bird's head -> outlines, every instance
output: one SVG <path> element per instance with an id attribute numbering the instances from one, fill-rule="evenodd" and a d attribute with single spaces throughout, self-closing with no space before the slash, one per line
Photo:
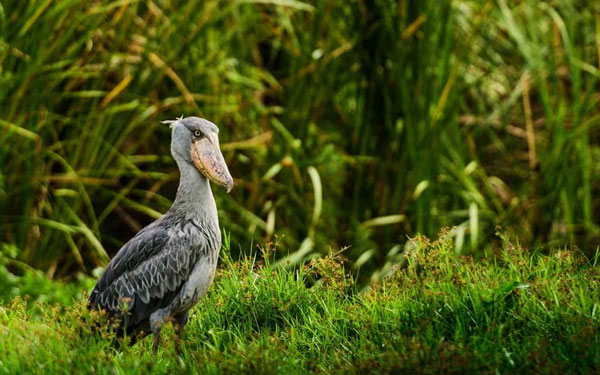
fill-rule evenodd
<path id="1" fill-rule="evenodd" d="M 171 151 L 176 160 L 190 163 L 203 175 L 214 183 L 224 188 L 229 192 L 233 186 L 233 180 L 229 172 L 220 149 L 218 137 L 219 130 L 216 125 L 209 121 L 198 117 L 188 117 L 170 121 L 164 121 L 172 126 L 172 134 Z"/>

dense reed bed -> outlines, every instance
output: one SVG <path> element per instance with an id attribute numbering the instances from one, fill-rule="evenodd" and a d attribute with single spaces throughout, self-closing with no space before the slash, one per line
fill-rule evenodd
<path id="1" fill-rule="evenodd" d="M 0 6 L 0 240 L 2 253 L 15 273 L 31 266 L 56 279 L 101 267 L 132 234 L 167 210 L 175 193 L 178 175 L 169 153 L 169 129 L 158 121 L 182 115 L 202 115 L 220 125 L 224 153 L 237 185 L 231 195 L 216 192 L 223 227 L 231 231 L 234 252 L 248 247 L 252 241 L 271 241 L 277 234 L 282 254 L 295 264 L 349 245 L 344 254 L 364 280 L 381 280 L 402 258 L 409 236 L 435 234 L 442 227 L 450 227 L 459 253 L 481 255 L 498 245 L 493 235 L 498 225 L 516 234 L 528 248 L 545 251 L 565 245 L 593 254 L 599 242 L 598 230 L 600 153 L 598 125 L 600 121 L 599 91 L 600 9 L 590 1 L 377 0 L 300 2 L 292 0 L 230 1 L 27 1 L 5 0 Z"/>

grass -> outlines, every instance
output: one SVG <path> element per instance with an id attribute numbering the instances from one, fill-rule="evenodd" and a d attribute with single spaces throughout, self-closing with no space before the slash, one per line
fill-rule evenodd
<path id="1" fill-rule="evenodd" d="M 479 261 L 455 253 L 456 244 L 447 233 L 434 243 L 423 236 L 412 240 L 401 265 L 380 283 L 362 291 L 346 273 L 338 255 L 316 259 L 302 267 L 278 267 L 271 264 L 273 245 L 262 248 L 257 256 L 234 261 L 226 248 L 222 254 L 218 275 L 211 291 L 193 311 L 185 334 L 183 355 L 179 359 L 174 352 L 174 331 L 169 327 L 157 358 L 151 356 L 151 338 L 130 346 L 124 343 L 120 350 L 112 346 L 109 331 L 91 333 L 89 326 L 94 317 L 88 314 L 80 297 L 66 305 L 15 299 L 0 306 L 0 373 L 41 374 L 91 373 L 98 374 L 188 374 L 244 373 L 283 374 L 319 373 L 344 374 L 364 373 L 381 374 L 413 373 L 422 374 L 447 373 L 538 373 L 591 374 L 600 371 L 598 300 L 600 274 L 597 265 L 598 257 L 588 260 L 576 252 L 560 251 L 550 255 L 532 254 L 504 237 L 502 249 Z"/>
<path id="2" fill-rule="evenodd" d="M 0 4 L 0 242 L 19 251 L 13 258 L 58 279 L 92 271 L 102 265 L 132 235 L 167 209 L 176 190 L 177 171 L 169 153 L 169 130 L 158 121 L 185 114 L 206 116 L 220 126 L 224 154 L 237 185 L 231 196 L 216 192 L 221 222 L 244 250 L 253 241 L 269 242 L 277 233 L 286 252 L 295 252 L 295 262 L 326 254 L 328 247 L 353 246 L 346 252 L 350 267 L 361 268 L 363 281 L 385 277 L 407 245 L 406 237 L 435 234 L 442 227 L 449 227 L 462 254 L 482 253 L 498 245 L 494 233 L 497 225 L 515 232 L 529 248 L 545 251 L 566 246 L 593 254 L 600 242 L 597 213 L 600 209 L 599 89 L 600 13 L 597 3 L 586 0 L 518 1 L 455 0 L 287 1 L 189 1 L 183 6 L 173 1 L 97 1 L 91 4 L 70 0 L 4 1 Z"/>

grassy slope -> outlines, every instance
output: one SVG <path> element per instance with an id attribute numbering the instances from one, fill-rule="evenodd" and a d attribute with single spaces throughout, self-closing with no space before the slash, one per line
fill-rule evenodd
<path id="1" fill-rule="evenodd" d="M 374 373 L 427 373 L 477 371 L 484 373 L 548 372 L 553 373 L 591 373 L 600 370 L 598 303 L 600 268 L 568 252 L 561 252 L 551 256 L 531 256 L 509 242 L 497 256 L 480 261 L 454 255 L 454 244 L 442 241 L 431 243 L 425 239 L 417 239 L 402 266 L 380 286 L 360 294 L 334 258 L 322 258 L 299 270 L 291 271 L 247 260 L 233 263 L 225 254 L 213 289 L 193 313 L 186 331 L 183 357 L 178 359 L 174 351 L 174 335 L 170 325 L 157 358 L 150 356 L 150 338 L 117 351 L 99 334 L 91 334 L 83 321 L 90 318 L 79 301 L 66 308 L 53 307 L 47 303 L 27 305 L 17 298 L 0 309 L 0 373 L 40 374 L 59 373 L 137 374 L 210 373 L 303 373 L 307 370 L 325 373 L 354 373 L 358 370 Z"/>

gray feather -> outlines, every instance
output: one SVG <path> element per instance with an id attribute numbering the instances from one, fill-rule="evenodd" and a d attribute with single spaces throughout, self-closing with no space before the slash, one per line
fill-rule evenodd
<path id="1" fill-rule="evenodd" d="M 90 295 L 89 302 L 90 306 L 102 308 L 119 315 L 126 304 L 129 313 L 123 327 L 128 330 L 136 330 L 147 326 L 152 316 L 167 316 L 185 312 L 195 304 L 211 283 L 219 253 L 221 240 L 216 206 L 208 180 L 195 168 L 191 161 L 190 150 L 190 129 L 197 125 L 205 131 L 217 131 L 215 125 L 199 118 L 178 119 L 173 124 L 171 151 L 181 172 L 180 182 L 174 203 L 166 214 L 139 232 L 123 246 L 109 264 Z M 164 312 L 156 315 L 159 310 Z"/>

